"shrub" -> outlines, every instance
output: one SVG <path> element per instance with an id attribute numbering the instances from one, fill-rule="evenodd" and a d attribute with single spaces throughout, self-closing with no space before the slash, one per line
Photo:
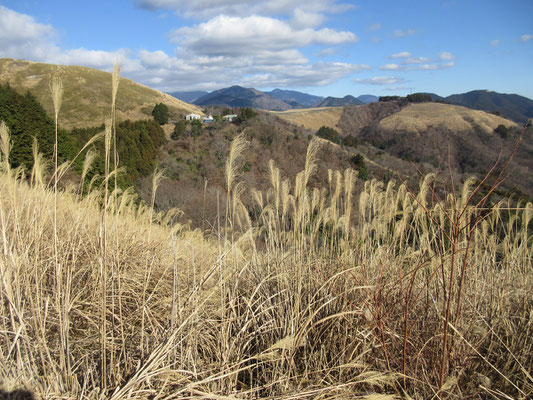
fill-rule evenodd
<path id="1" fill-rule="evenodd" d="M 181 137 L 185 134 L 188 123 L 186 120 L 181 120 L 176 124 L 175 125 L 174 130 L 172 134 L 171 133 L 171 137 L 174 141 Z"/>
<path id="2" fill-rule="evenodd" d="M 332 128 L 324 126 L 322 126 L 316 133 L 316 135 L 322 138 L 338 144 L 340 144 L 342 140 L 341 136 L 340 136 L 339 132 Z"/>
<path id="3" fill-rule="evenodd" d="M 358 138 L 350 134 L 344 138 L 344 144 L 349 147 L 357 147 L 362 142 Z"/>
<path id="4" fill-rule="evenodd" d="M 499 124 L 495 130 L 496 134 L 497 133 L 503 138 L 505 139 L 509 137 L 509 130 L 505 125 L 501 124 L 500 125 Z"/>
<path id="5" fill-rule="evenodd" d="M 432 98 L 429 94 L 419 93 L 415 93 L 407 96 L 407 100 L 410 102 L 415 103 L 428 102 L 432 102 Z"/>
<path id="6" fill-rule="evenodd" d="M 357 154 L 350 159 L 350 161 L 352 165 L 359 173 L 359 178 L 362 180 L 366 180 L 368 177 L 368 170 L 367 170 L 365 161 L 363 156 L 359 154 Z"/>

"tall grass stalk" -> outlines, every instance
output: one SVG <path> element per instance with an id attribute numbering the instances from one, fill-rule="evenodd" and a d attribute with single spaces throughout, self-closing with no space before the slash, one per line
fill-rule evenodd
<path id="1" fill-rule="evenodd" d="M 269 163 L 270 190 L 252 190 L 253 214 L 246 203 L 247 189 L 239 180 L 240 162 L 246 154 L 245 137 L 236 137 L 226 164 L 226 202 L 220 201 L 218 231 L 213 237 L 176 222 L 176 213 L 162 213 L 154 209 L 160 172 L 154 175 L 150 205 L 135 201 L 131 190 L 109 192 L 119 169 L 110 155 L 114 147 L 112 118 L 104 131 L 105 169 L 102 186 L 84 182 L 91 165 L 91 153 L 86 156 L 80 187 L 73 189 L 42 185 L 45 167 L 37 153 L 30 183 L 9 165 L 10 141 L 6 124 L 0 124 L 0 298 L 0 391 L 13 394 L 23 387 L 43 398 L 120 399 L 213 399 L 396 398 L 482 398 L 490 396 L 525 399 L 533 392 L 531 370 L 533 351 L 532 298 L 531 294 L 533 241 L 531 231 L 533 205 L 505 198 L 493 205 L 486 194 L 506 177 L 494 168 L 486 192 L 471 180 L 454 188 L 437 174 L 423 177 L 417 189 L 391 181 L 386 184 L 376 180 L 358 182 L 355 171 L 332 172 L 323 188 L 311 177 L 320 168 L 321 140 L 312 141 L 303 172 L 285 178 L 274 162 Z M 445 318 L 449 337 L 443 347 Z M 61 167 L 54 165 L 54 176 L 61 177 Z"/>

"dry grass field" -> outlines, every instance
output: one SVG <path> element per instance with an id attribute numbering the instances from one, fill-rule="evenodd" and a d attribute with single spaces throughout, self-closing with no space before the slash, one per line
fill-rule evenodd
<path id="1" fill-rule="evenodd" d="M 492 114 L 481 111 L 474 110 L 459 106 L 437 103 L 420 103 L 416 104 L 412 104 L 402 109 L 401 111 L 387 117 L 380 121 L 381 127 L 392 131 L 419 133 L 427 132 L 432 127 L 445 127 L 446 129 L 458 132 L 479 129 L 484 132 L 492 134 L 499 125 L 504 125 L 508 127 L 516 127 L 516 124 L 511 121 Z"/>
<path id="2" fill-rule="evenodd" d="M 54 183 L 64 174 L 64 167 L 46 167 L 36 152 L 34 171 L 13 170 L 8 163 L 10 144 L 6 125 L 0 126 L 0 395 L 27 392 L 38 399 L 387 399 L 530 398 L 533 393 L 533 337 L 532 204 L 517 203 L 504 199 L 493 205 L 487 199 L 502 179 L 495 175 L 490 191 L 470 180 L 444 194 L 439 189 L 446 177 L 427 174 L 416 189 L 396 182 L 367 181 L 355 194 L 356 171 L 328 171 L 328 184 L 311 189 L 308 182 L 320 167 L 316 159 L 322 140 L 310 141 L 303 170 L 294 177 L 283 177 L 273 160 L 268 165 L 271 187 L 263 192 L 246 187 L 239 178 L 248 143 L 242 134 L 234 139 L 225 162 L 225 202 L 212 236 L 177 223 L 175 210 L 161 215 L 153 207 L 162 173 L 154 173 L 150 202 L 137 203 L 132 192 L 110 192 L 107 183 L 114 175 L 112 124 L 108 125 L 104 137 L 106 152 L 106 180 L 83 197 L 78 186 L 62 189 Z M 246 208 L 241 199 L 247 192 L 254 198 L 254 210 Z M 55 112 L 61 119 L 59 90 L 55 91 Z"/>
<path id="3" fill-rule="evenodd" d="M 320 127 L 324 126 L 337 129 L 337 124 L 343 112 L 343 107 L 328 107 L 324 108 L 319 108 L 299 109 L 277 112 L 271 112 L 281 118 L 286 120 L 296 125 L 301 125 L 314 131 L 318 130 Z"/>

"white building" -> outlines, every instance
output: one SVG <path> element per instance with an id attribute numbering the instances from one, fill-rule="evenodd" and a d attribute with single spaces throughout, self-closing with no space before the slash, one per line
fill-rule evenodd
<path id="1" fill-rule="evenodd" d="M 191 114 L 186 115 L 185 118 L 187 120 L 198 120 L 202 119 L 202 116 L 198 114 L 191 113 Z"/>
<path id="2" fill-rule="evenodd" d="M 233 122 L 237 119 L 237 115 L 224 115 L 222 118 L 224 121 Z"/>

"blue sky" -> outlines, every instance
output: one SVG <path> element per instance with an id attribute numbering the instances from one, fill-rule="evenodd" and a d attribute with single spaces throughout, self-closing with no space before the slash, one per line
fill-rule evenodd
<path id="1" fill-rule="evenodd" d="M 443 96 L 478 89 L 517 94 L 533 98 L 533 0 L 396 0 L 358 1 L 324 0 L 92 0 L 85 1 L 35 0 L 0 0 L 0 56 L 60 64 L 81 65 L 110 71 L 115 61 L 120 60 L 123 76 L 162 91 L 213 90 L 236 84 L 263 90 L 277 88 L 298 90 L 318 95 L 341 97 L 348 94 L 403 95 L 413 92 L 433 92 Z"/>

